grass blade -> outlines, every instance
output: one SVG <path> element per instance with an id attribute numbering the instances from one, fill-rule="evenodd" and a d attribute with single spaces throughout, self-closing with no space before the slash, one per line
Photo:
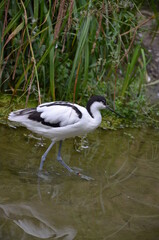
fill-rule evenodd
<path id="1" fill-rule="evenodd" d="M 9 36 L 4 45 L 4 48 L 8 43 L 12 38 L 13 38 L 23 29 L 24 25 L 24 21 L 20 23 L 16 28 Z"/>
<path id="2" fill-rule="evenodd" d="M 133 72 L 135 71 L 135 67 L 139 54 L 141 47 L 138 45 L 135 49 L 133 54 L 132 59 L 130 63 L 128 63 L 126 74 L 123 84 L 121 94 L 122 98 L 124 96 L 129 85 L 131 81 Z"/>
<path id="3" fill-rule="evenodd" d="M 88 15 L 82 26 L 80 37 L 78 44 L 78 45 L 75 56 L 71 72 L 70 77 L 68 82 L 67 97 L 70 92 L 71 86 L 71 85 L 75 72 L 75 70 L 76 68 L 82 53 L 83 49 L 85 45 L 86 40 L 88 37 L 88 33 L 91 20 L 91 17 L 89 13 Z"/>

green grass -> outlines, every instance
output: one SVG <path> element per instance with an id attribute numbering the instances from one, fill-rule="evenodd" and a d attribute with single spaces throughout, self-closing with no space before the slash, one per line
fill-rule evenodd
<path id="1" fill-rule="evenodd" d="M 145 51 L 142 47 L 142 41 L 135 41 L 137 32 L 144 24 L 139 23 L 136 16 L 137 11 L 141 17 L 140 10 L 144 2 L 136 1 L 99 0 L 65 1 L 64 0 L 54 1 L 39 0 L 35 1 L 28 0 L 22 1 L 7 1 L 1 0 L 0 5 L 0 89 L 2 93 L 6 92 L 13 97 L 18 96 L 24 96 L 27 105 L 30 97 L 35 99 L 39 103 L 49 100 L 67 100 L 85 103 L 91 94 L 97 94 L 106 95 L 112 105 L 118 107 L 119 102 L 124 105 L 127 102 L 132 103 L 134 100 L 134 91 L 137 97 L 143 94 L 143 84 L 145 81 L 147 61 Z M 155 1 L 148 1 L 154 13 L 152 17 L 156 19 L 157 26 L 156 31 L 158 28 L 158 13 L 156 8 Z"/>

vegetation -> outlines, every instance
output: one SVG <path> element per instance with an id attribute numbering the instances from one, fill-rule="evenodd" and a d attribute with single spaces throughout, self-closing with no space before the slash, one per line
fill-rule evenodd
<path id="1" fill-rule="evenodd" d="M 142 46 L 142 40 L 137 40 L 137 34 L 147 22 L 155 18 L 159 27 L 158 13 L 155 7 L 155 1 L 151 1 L 153 13 L 148 19 L 140 20 L 140 9 L 144 1 L 101 0 L 97 1 L 93 0 L 68 1 L 64 0 L 39 0 L 35 1 L 27 0 L 12 1 L 8 0 L 1 0 L 0 5 L 0 86 L 1 92 L 4 92 L 17 99 L 25 97 L 25 105 L 28 106 L 29 99 L 33 99 L 39 103 L 50 100 L 63 100 L 76 101 L 85 103 L 91 94 L 97 94 L 106 95 L 109 100 L 110 104 L 128 118 L 133 119 L 138 118 L 141 112 L 141 106 L 146 106 L 141 116 L 146 116 L 151 112 L 151 108 L 145 105 L 145 98 L 143 84 L 146 77 L 146 67 L 147 63 L 145 51 Z"/>

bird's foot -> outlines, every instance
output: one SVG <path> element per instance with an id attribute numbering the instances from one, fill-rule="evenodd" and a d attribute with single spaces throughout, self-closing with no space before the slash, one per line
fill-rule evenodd
<path id="1" fill-rule="evenodd" d="M 94 178 L 87 176 L 81 173 L 82 169 L 81 168 L 73 167 L 74 168 L 70 168 L 72 169 L 72 173 L 77 176 L 81 178 L 82 179 L 89 181 L 92 180 L 96 180 Z"/>
<path id="2" fill-rule="evenodd" d="M 92 180 L 96 180 L 93 178 L 88 176 L 76 171 L 74 171 L 74 173 L 75 175 L 80 177 L 80 178 L 88 181 Z"/>
<path id="3" fill-rule="evenodd" d="M 44 170 L 39 169 L 38 173 L 37 171 L 37 176 L 42 179 L 45 180 L 49 180 L 49 173 L 46 171 L 42 171 Z"/>

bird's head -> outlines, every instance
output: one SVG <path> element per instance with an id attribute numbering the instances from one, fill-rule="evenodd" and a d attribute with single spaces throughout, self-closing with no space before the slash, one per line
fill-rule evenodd
<path id="1" fill-rule="evenodd" d="M 97 109 L 101 110 L 102 109 L 107 109 L 119 116 L 122 117 L 124 116 L 122 116 L 111 108 L 107 104 L 105 97 L 99 95 L 95 95 L 93 96 L 89 99 L 89 100 L 87 104 L 87 110 L 90 111 L 91 106 L 92 106 Z"/>

